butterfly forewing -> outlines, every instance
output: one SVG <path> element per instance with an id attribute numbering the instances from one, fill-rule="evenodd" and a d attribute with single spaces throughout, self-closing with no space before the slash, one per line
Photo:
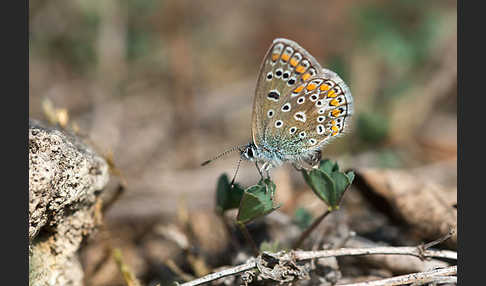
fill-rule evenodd
<path id="1" fill-rule="evenodd" d="M 340 77 L 332 71 L 322 68 L 316 60 L 306 51 L 293 41 L 278 39 L 273 42 L 265 57 L 259 74 L 254 102 L 252 125 L 253 141 L 257 147 L 261 147 L 278 152 L 289 160 L 298 158 L 319 149 L 327 142 L 341 134 L 348 124 L 349 118 L 352 112 L 352 98 L 349 89 Z"/>
<path id="2" fill-rule="evenodd" d="M 283 106 L 291 97 L 296 95 L 304 84 L 319 73 L 322 68 L 316 60 L 306 51 L 294 42 L 286 39 L 275 39 L 265 56 L 259 73 L 253 105 L 252 126 L 252 130 L 253 142 L 258 146 L 264 141 L 269 132 L 274 133 L 267 127 L 277 125 L 276 129 L 280 129 L 277 117 L 288 114 L 292 111 Z M 278 130 L 274 130 L 277 134 Z"/>

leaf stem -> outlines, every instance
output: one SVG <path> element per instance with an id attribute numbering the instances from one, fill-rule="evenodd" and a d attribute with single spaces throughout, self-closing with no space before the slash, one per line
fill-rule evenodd
<path id="1" fill-rule="evenodd" d="M 310 234 L 324 219 L 331 211 L 327 210 L 322 214 L 313 222 L 311 226 L 310 226 L 301 234 L 299 238 L 293 246 L 292 249 L 296 249 L 300 247 L 303 242 Z"/>
<path id="2" fill-rule="evenodd" d="M 240 229 L 245 237 L 245 238 L 250 244 L 256 256 L 260 255 L 259 254 L 259 250 L 255 242 L 248 231 L 248 230 L 245 224 L 241 223 L 238 223 L 238 225 Z"/>

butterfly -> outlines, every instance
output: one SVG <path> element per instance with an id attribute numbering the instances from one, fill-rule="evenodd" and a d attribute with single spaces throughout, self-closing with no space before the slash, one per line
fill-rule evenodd
<path id="1" fill-rule="evenodd" d="M 265 171 L 269 177 L 269 170 L 286 162 L 292 163 L 298 169 L 302 168 L 304 162 L 313 166 L 320 161 L 323 146 L 340 136 L 348 128 L 353 110 L 353 100 L 350 90 L 343 80 L 334 72 L 328 69 L 322 68 L 313 56 L 294 41 L 282 38 L 276 38 L 273 42 L 266 54 L 261 65 L 257 81 L 253 104 L 251 132 L 251 140 L 248 144 L 230 149 L 214 159 L 216 159 L 234 150 L 239 149 L 241 159 L 254 162 L 262 177 Z M 202 163 L 205 165 L 213 160 Z"/>

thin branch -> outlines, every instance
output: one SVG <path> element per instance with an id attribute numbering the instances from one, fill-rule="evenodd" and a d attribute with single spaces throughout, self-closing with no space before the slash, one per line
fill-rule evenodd
<path id="1" fill-rule="evenodd" d="M 171 259 L 167 259 L 165 262 L 166 266 L 173 272 L 177 274 L 179 276 L 185 281 L 191 281 L 195 279 L 193 276 L 186 273 L 178 267 L 176 263 Z"/>
<path id="2" fill-rule="evenodd" d="M 245 238 L 250 244 L 251 245 L 255 255 L 258 256 L 259 254 L 259 250 L 255 242 L 251 236 L 245 224 L 239 223 L 238 224 L 238 225 Z"/>
<path id="3" fill-rule="evenodd" d="M 292 248 L 295 249 L 299 248 L 303 242 L 310 234 L 322 221 L 330 212 L 331 211 L 327 210 L 313 222 L 312 225 L 307 228 L 301 235 L 298 240 L 294 244 Z"/>
<path id="4" fill-rule="evenodd" d="M 457 276 L 438 276 L 437 278 L 436 276 L 433 282 L 433 283 L 438 284 L 457 284 Z M 423 285 L 428 282 L 416 282 L 410 285 L 411 286 L 419 286 Z M 430 282 L 432 281 L 428 281 Z"/>
<path id="5" fill-rule="evenodd" d="M 129 267 L 124 261 L 122 255 L 121 250 L 119 249 L 114 249 L 112 254 L 118 267 L 119 271 L 120 271 L 127 286 L 139 286 L 141 285 L 135 275 Z"/>
<path id="6" fill-rule="evenodd" d="M 411 255 L 420 258 L 430 257 L 443 258 L 457 260 L 457 252 L 446 250 L 423 250 L 418 247 L 375 247 L 371 248 L 347 248 L 326 250 L 314 251 L 292 251 L 297 259 L 298 260 L 305 260 L 318 258 L 345 256 L 379 255 L 377 254 L 390 255 Z"/>
<path id="7" fill-rule="evenodd" d="M 332 250 L 308 251 L 293 251 L 285 253 L 270 254 L 273 256 L 279 257 L 282 259 L 290 259 L 290 257 L 298 261 L 329 257 L 346 256 L 378 255 L 410 255 L 422 258 L 433 257 L 457 260 L 457 252 L 446 250 L 429 250 L 418 247 L 377 247 L 373 248 L 344 248 Z M 191 286 L 203 284 L 213 280 L 228 276 L 233 275 L 256 268 L 256 260 L 253 260 L 245 264 L 234 267 L 215 273 L 210 274 L 201 278 L 180 285 L 182 286 Z M 446 274 L 437 274 L 440 276 L 444 276 Z M 389 284 L 393 286 L 397 284 Z"/>
<path id="8" fill-rule="evenodd" d="M 422 247 L 425 249 L 432 247 L 445 241 L 452 237 L 455 233 L 455 228 L 451 228 L 448 233 L 444 236 L 438 239 L 428 243 L 424 244 Z"/>
<path id="9" fill-rule="evenodd" d="M 452 266 L 443 268 L 439 269 L 436 269 L 429 271 L 415 273 L 388 278 L 379 280 L 364 282 L 348 284 L 337 284 L 340 286 L 387 286 L 402 285 L 412 283 L 427 283 L 437 281 L 444 281 L 444 276 L 453 275 L 457 275 L 457 266 Z"/>
<path id="10" fill-rule="evenodd" d="M 252 261 L 238 266 L 223 270 L 219 272 L 213 273 L 197 279 L 186 283 L 180 284 L 180 286 L 192 286 L 199 285 L 215 280 L 228 276 L 233 275 L 256 268 L 256 261 L 254 260 Z"/>

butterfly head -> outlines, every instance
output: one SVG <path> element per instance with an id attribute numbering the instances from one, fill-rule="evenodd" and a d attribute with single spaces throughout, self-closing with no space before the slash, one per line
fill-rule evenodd
<path id="1" fill-rule="evenodd" d="M 257 148 L 254 143 L 251 142 L 241 148 L 240 151 L 240 157 L 245 160 L 252 161 L 254 161 L 256 157 L 257 150 L 256 150 Z"/>

